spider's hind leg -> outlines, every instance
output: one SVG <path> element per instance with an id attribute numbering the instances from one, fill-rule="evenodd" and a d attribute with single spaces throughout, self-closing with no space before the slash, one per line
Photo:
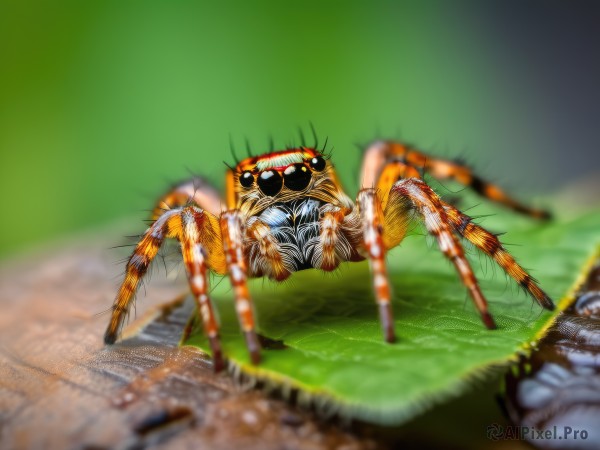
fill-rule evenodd
<path id="1" fill-rule="evenodd" d="M 425 172 L 437 179 L 450 179 L 470 188 L 479 195 L 522 214 L 538 219 L 550 219 L 552 214 L 548 211 L 527 206 L 506 193 L 502 188 L 481 178 L 463 163 L 445 160 L 433 157 L 402 143 L 390 141 L 379 141 L 372 144 L 366 151 L 363 166 L 363 182 L 371 183 L 369 187 L 374 186 L 379 174 L 389 162 L 398 161 L 411 167 Z M 386 193 L 392 185 L 388 184 L 386 189 L 381 190 Z"/>

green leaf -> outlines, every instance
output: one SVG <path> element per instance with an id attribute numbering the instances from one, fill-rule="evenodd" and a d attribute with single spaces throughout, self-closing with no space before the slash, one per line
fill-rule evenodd
<path id="1" fill-rule="evenodd" d="M 514 360 L 519 351 L 527 351 L 530 344 L 539 338 L 556 314 L 543 310 L 527 297 L 489 260 L 471 249 L 471 259 L 499 329 L 490 331 L 485 328 L 451 265 L 439 252 L 431 239 L 412 234 L 388 255 L 394 298 L 393 303 L 398 343 L 388 345 L 383 340 L 373 299 L 368 265 L 364 263 L 347 264 L 331 274 L 310 270 L 294 274 L 289 281 L 278 284 L 255 279 L 251 284 L 261 335 L 276 341 L 282 341 L 286 346 L 267 346 L 262 350 L 263 361 L 258 367 L 250 364 L 243 338 L 239 331 L 230 289 L 226 280 L 213 291 L 213 298 L 221 316 L 223 349 L 236 370 L 271 387 L 279 388 L 285 393 L 295 388 L 299 403 L 312 402 L 321 408 L 379 424 L 398 424 L 425 410 L 432 404 L 461 394 L 478 378 L 483 378 L 495 368 Z M 484 220 L 482 224 L 492 231 L 511 231 L 503 238 L 510 250 L 521 264 L 528 268 L 555 301 L 572 297 L 579 275 L 589 263 L 600 242 L 600 213 L 591 213 L 575 219 L 543 223 L 533 222 L 503 211 L 492 219 Z M 208 351 L 209 346 L 199 330 L 186 343 Z"/>

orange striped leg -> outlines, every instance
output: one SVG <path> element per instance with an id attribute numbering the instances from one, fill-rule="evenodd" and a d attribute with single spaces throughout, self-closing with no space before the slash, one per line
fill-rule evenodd
<path id="1" fill-rule="evenodd" d="M 349 243 L 342 241 L 346 239 L 341 232 L 341 227 L 345 217 L 343 210 L 325 212 L 320 221 L 320 233 L 318 242 L 313 254 L 313 267 L 326 271 L 334 271 L 339 265 L 341 260 L 347 261 L 351 260 L 351 256 L 350 252 L 351 248 Z M 346 252 L 340 259 L 339 253 Z"/>
<path id="2" fill-rule="evenodd" d="M 451 205 L 443 202 L 446 213 L 455 231 L 473 244 L 479 249 L 495 260 L 497 264 L 543 307 L 550 310 L 554 310 L 554 304 L 547 294 L 539 287 L 536 280 L 523 269 L 503 246 L 497 237 L 480 226 L 472 222 L 472 218 L 462 213 Z"/>
<path id="3" fill-rule="evenodd" d="M 212 304 L 208 294 L 208 286 L 207 267 L 204 248 L 198 243 L 191 239 L 198 232 L 196 223 L 192 215 L 184 215 L 184 228 L 189 227 L 193 229 L 185 235 L 181 242 L 182 252 L 191 291 L 194 296 L 197 306 L 197 310 L 202 320 L 204 331 L 208 339 L 210 344 L 214 368 L 215 372 L 218 372 L 224 368 L 224 364 L 218 331 L 218 324 Z"/>
<path id="4" fill-rule="evenodd" d="M 382 209 L 385 209 L 390 191 L 393 185 L 399 180 L 405 178 L 421 178 L 421 175 L 417 169 L 402 162 L 398 161 L 394 161 L 385 165 L 377 182 L 377 188 L 382 200 Z"/>
<path id="5" fill-rule="evenodd" d="M 218 234 L 218 222 L 215 217 L 196 207 L 188 207 L 170 210 L 161 215 L 146 231 L 136 246 L 126 265 L 125 276 L 113 305 L 111 318 L 104 339 L 106 344 L 111 344 L 116 341 L 125 318 L 133 301 L 135 293 L 150 264 L 156 255 L 165 238 L 174 238 L 199 244 L 210 252 L 208 263 L 212 269 L 222 273 L 224 264 L 223 252 L 220 246 L 220 238 Z"/>
<path id="6" fill-rule="evenodd" d="M 219 215 L 222 209 L 220 195 L 216 190 L 200 177 L 195 177 L 177 185 L 169 192 L 159 199 L 152 213 L 152 219 L 155 220 L 167 210 L 192 204 L 198 206 L 214 215 Z"/>
<path id="7" fill-rule="evenodd" d="M 247 284 L 247 269 L 245 259 L 243 253 L 243 234 L 244 228 L 240 212 L 236 210 L 230 210 L 223 213 L 220 221 L 223 244 L 229 275 L 234 291 L 236 309 L 241 328 L 243 330 L 251 360 L 255 364 L 260 364 L 260 345 L 255 330 L 255 324 L 253 306 Z"/>
<path id="8" fill-rule="evenodd" d="M 369 188 L 360 190 L 357 199 L 362 220 L 364 244 L 373 274 L 375 298 L 379 308 L 379 312 L 380 320 L 386 341 L 391 343 L 396 341 L 393 317 L 391 305 L 391 291 L 386 268 L 385 253 L 386 249 L 384 245 L 382 233 L 383 231 L 383 214 L 381 206 L 381 202 L 374 188 Z"/>
<path id="9" fill-rule="evenodd" d="M 247 227 L 247 236 L 250 238 L 249 259 L 254 263 L 249 272 L 254 276 L 261 276 L 265 275 L 274 280 L 281 281 L 289 277 L 290 273 L 286 266 L 282 257 L 281 246 L 274 237 L 269 226 L 257 218 Z"/>
<path id="10" fill-rule="evenodd" d="M 489 182 L 474 174 L 471 169 L 463 165 L 448 161 L 437 159 L 427 158 L 425 162 L 425 170 L 436 178 L 441 179 L 449 178 L 454 180 L 461 184 L 469 187 L 481 196 L 488 199 L 505 206 L 519 213 L 531 216 L 533 218 L 546 220 L 552 217 L 550 212 L 545 210 L 530 207 L 509 196 L 506 192 L 497 185 Z M 416 156 L 414 151 L 407 155 L 407 162 L 414 163 L 422 158 L 421 156 Z"/>
<path id="11" fill-rule="evenodd" d="M 404 207 L 406 200 L 410 201 L 415 209 L 421 216 L 427 229 L 437 240 L 440 249 L 444 254 L 454 265 L 458 272 L 463 283 L 467 288 L 471 297 L 481 316 L 483 322 L 487 328 L 492 329 L 497 328 L 488 308 L 487 303 L 481 291 L 474 274 L 466 258 L 461 244 L 454 234 L 442 202 L 438 195 L 423 181 L 419 179 L 411 178 L 397 182 L 392 189 L 388 202 L 388 209 L 397 205 Z"/>
<path id="12" fill-rule="evenodd" d="M 399 160 L 420 170 L 424 170 L 437 179 L 452 179 L 461 184 L 469 187 L 482 196 L 516 211 L 538 219 L 549 219 L 552 215 L 547 211 L 529 207 L 506 194 L 500 187 L 484 180 L 474 173 L 465 165 L 432 157 L 401 143 L 388 141 L 379 141 L 372 144 L 365 154 L 365 164 L 363 164 L 363 171 L 376 171 L 371 175 L 362 177 L 368 181 L 373 177 L 376 179 L 386 163 L 395 160 Z M 370 164 L 366 164 L 368 158 L 370 158 Z"/>
<path id="13" fill-rule="evenodd" d="M 117 339 L 124 320 L 127 315 L 137 289 L 150 264 L 158 252 L 161 245 L 166 237 L 171 237 L 174 227 L 169 225 L 170 222 L 179 220 L 179 210 L 173 210 L 165 213 L 149 227 L 141 239 L 136 246 L 126 265 L 125 276 L 113 305 L 111 319 L 105 333 L 104 340 L 105 344 L 113 344 Z"/>

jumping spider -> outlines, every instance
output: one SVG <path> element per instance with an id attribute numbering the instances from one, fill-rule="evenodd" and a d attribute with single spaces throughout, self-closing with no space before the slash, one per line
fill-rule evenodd
<path id="1" fill-rule="evenodd" d="M 180 184 L 161 198 L 153 212 L 153 223 L 142 236 L 126 265 L 126 274 L 114 303 L 111 320 L 105 334 L 105 344 L 115 343 L 139 283 L 164 240 L 169 237 L 179 240 L 190 286 L 210 345 L 216 371 L 224 366 L 219 338 L 218 325 L 209 295 L 207 271 L 229 276 L 234 291 L 236 310 L 253 364 L 260 363 L 260 345 L 256 334 L 252 300 L 247 285 L 247 277 L 268 277 L 279 282 L 297 271 L 310 268 L 333 271 L 344 261 L 369 260 L 373 276 L 374 293 L 385 340 L 390 343 L 396 341 L 390 300 L 391 296 L 385 257 L 387 251 L 401 243 L 413 218 L 423 222 L 428 232 L 436 238 L 439 248 L 454 265 L 487 328 L 494 329 L 495 324 L 459 239 L 464 238 L 490 257 L 544 308 L 553 310 L 554 304 L 537 283 L 513 258 L 494 235 L 473 222 L 471 218 L 441 199 L 421 177 L 422 169 L 438 179 L 451 179 L 471 188 L 484 197 L 536 218 L 549 218 L 548 212 L 527 207 L 506 195 L 500 188 L 481 179 L 463 165 L 431 157 L 400 142 L 378 141 L 369 146 L 365 152 L 361 172 L 361 187 L 355 203 L 344 193 L 333 167 L 322 151 L 306 146 L 246 158 L 227 171 L 226 207 L 213 188 L 196 178 Z"/>

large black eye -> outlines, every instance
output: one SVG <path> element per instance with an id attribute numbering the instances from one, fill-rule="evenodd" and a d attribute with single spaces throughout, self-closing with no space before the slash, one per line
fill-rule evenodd
<path id="1" fill-rule="evenodd" d="M 312 168 L 317 171 L 321 171 L 325 169 L 326 165 L 326 163 L 323 157 L 319 156 L 318 156 L 311 159 L 310 164 L 311 168 Z"/>
<path id="2" fill-rule="evenodd" d="M 254 182 L 254 177 L 250 171 L 244 171 L 239 178 L 239 180 L 242 186 L 247 188 L 251 186 Z"/>
<path id="3" fill-rule="evenodd" d="M 296 191 L 300 191 L 306 188 L 310 182 L 311 178 L 311 171 L 303 164 L 299 163 L 288 166 L 285 170 L 283 176 L 284 178 L 285 186 L 289 189 Z"/>
<path id="4" fill-rule="evenodd" d="M 258 179 L 258 185 L 260 189 L 265 195 L 270 196 L 274 196 L 279 193 L 282 188 L 283 184 L 283 180 L 281 176 L 277 171 L 268 170 L 261 173 Z"/>

